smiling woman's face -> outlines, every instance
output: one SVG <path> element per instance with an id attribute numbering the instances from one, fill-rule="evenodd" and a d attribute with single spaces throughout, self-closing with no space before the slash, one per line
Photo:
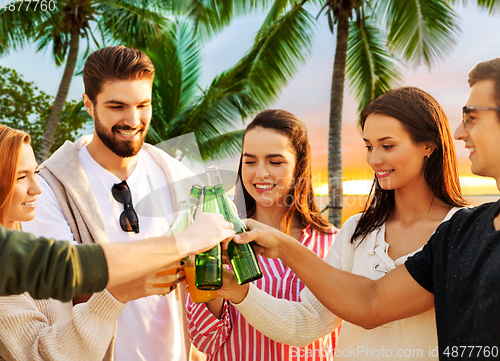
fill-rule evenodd
<path id="1" fill-rule="evenodd" d="M 32 148 L 29 144 L 24 143 L 21 149 L 19 163 L 13 193 L 12 201 L 7 220 L 6 228 L 13 228 L 16 222 L 20 221 L 24 222 L 32 220 L 35 216 L 36 200 L 41 191 L 40 185 L 36 174 L 38 166 L 35 159 Z"/>
<path id="2" fill-rule="evenodd" d="M 264 206 L 271 207 L 278 206 L 289 205 L 294 201 L 285 198 L 293 184 L 293 178 L 296 161 L 290 142 L 289 138 L 273 130 L 267 129 L 260 127 L 256 127 L 246 133 L 244 141 L 242 165 L 242 173 L 243 185 L 247 191 L 256 202 L 257 206 Z"/>
<path id="3" fill-rule="evenodd" d="M 410 134 L 404 127 L 400 121 L 389 116 L 375 113 L 368 116 L 365 123 L 363 136 L 367 150 L 367 162 L 373 169 L 381 187 L 386 190 L 396 189 L 408 186 L 412 186 L 418 183 L 425 182 L 424 172 L 425 164 L 425 159 L 428 154 L 432 154 L 433 147 L 430 147 L 423 143 L 417 144 L 412 140 Z"/>

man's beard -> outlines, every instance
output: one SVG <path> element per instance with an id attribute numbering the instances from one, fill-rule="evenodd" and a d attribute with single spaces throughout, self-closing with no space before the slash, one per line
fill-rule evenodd
<path id="1" fill-rule="evenodd" d="M 140 137 L 139 139 L 127 141 L 128 140 L 117 139 L 116 131 L 119 130 L 129 131 L 134 129 L 128 126 L 118 126 L 116 125 L 112 127 L 111 132 L 108 132 L 99 120 L 96 110 L 94 113 L 94 125 L 96 133 L 104 145 L 117 155 L 124 158 L 132 157 L 138 154 L 143 145 L 147 132 L 147 127 L 141 123 L 141 128 L 138 133 Z"/>

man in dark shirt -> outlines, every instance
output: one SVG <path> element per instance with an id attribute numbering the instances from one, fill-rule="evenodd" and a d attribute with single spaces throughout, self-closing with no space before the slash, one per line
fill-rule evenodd
<path id="1" fill-rule="evenodd" d="M 500 357 L 500 228 L 499 201 L 468 209 L 460 210 L 449 221 L 442 224 L 421 251 L 406 261 L 405 266 L 401 266 L 376 281 L 336 269 L 324 262 L 319 261 L 315 255 L 289 240 L 283 233 L 260 228 L 257 224 L 255 230 L 235 236 L 235 241 L 239 243 L 254 241 L 264 248 L 263 256 L 283 259 L 325 307 L 338 316 L 350 322 L 366 328 L 374 328 L 392 321 L 416 315 L 435 307 L 439 346 L 439 357 L 443 360 L 488 360 Z M 474 174 L 494 178 L 500 191 L 500 57 L 477 65 L 469 74 L 470 96 L 463 110 L 463 122 L 455 131 L 455 139 L 464 141 L 470 152 L 471 168 Z M 246 295 L 235 292 L 228 298 L 235 303 L 241 302 Z"/>
<path id="2" fill-rule="evenodd" d="M 499 201 L 460 211 L 448 222 L 441 226 L 421 252 L 406 261 L 406 269 L 418 284 L 434 295 L 440 354 L 442 359 L 488 359 L 500 357 L 500 228 Z M 494 178 L 500 190 L 500 57 L 477 65 L 469 74 L 470 96 L 467 104 L 463 109 L 463 122 L 455 131 L 455 138 L 464 141 L 466 148 L 470 150 L 471 169 L 474 174 Z"/>

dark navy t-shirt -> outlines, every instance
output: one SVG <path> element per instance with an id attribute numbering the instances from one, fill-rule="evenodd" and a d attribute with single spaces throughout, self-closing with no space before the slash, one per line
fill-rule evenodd
<path id="1" fill-rule="evenodd" d="M 440 358 L 442 360 L 491 360 L 500 358 L 500 231 L 495 231 L 493 220 L 499 212 L 499 201 L 472 208 L 460 210 L 448 221 L 441 224 L 422 251 L 409 258 L 405 264 L 412 277 L 423 287 L 434 295 Z"/>

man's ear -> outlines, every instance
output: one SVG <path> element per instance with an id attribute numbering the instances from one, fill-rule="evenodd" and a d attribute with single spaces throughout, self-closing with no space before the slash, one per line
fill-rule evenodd
<path id="1" fill-rule="evenodd" d="M 84 105 L 88 114 L 94 119 L 94 105 L 86 93 L 82 93 L 84 94 L 82 96 Z"/>

